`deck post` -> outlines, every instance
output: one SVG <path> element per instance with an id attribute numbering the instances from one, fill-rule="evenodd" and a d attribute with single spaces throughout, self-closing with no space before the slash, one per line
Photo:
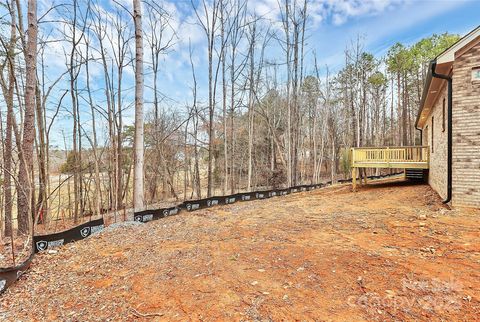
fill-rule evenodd
<path id="1" fill-rule="evenodd" d="M 387 147 L 385 155 L 386 163 L 387 161 L 387 167 L 390 168 L 390 156 L 389 147 Z"/>
<path id="2" fill-rule="evenodd" d="M 356 172 L 357 172 L 355 167 L 352 167 L 352 188 L 354 192 L 356 189 Z"/>

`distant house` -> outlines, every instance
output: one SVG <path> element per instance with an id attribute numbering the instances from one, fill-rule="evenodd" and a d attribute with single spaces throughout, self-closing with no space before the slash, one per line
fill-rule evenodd
<path id="1" fill-rule="evenodd" d="M 415 126 L 422 132 L 422 145 L 429 146 L 429 172 L 428 181 L 431 186 L 447 202 L 451 201 L 453 205 L 480 207 L 480 26 L 479 26 L 442 53 L 436 59 L 431 62 L 424 89 L 419 112 Z"/>

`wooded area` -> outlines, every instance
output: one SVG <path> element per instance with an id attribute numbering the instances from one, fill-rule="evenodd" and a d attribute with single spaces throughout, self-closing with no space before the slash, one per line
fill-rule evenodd
<path id="1" fill-rule="evenodd" d="M 344 51 L 344 67 L 334 71 L 322 63 L 310 42 L 309 0 L 279 0 L 278 21 L 273 22 L 257 15 L 246 0 L 203 0 L 191 2 L 192 21 L 203 34 L 202 50 L 190 45 L 187 59 L 192 72 L 183 80 L 191 86 L 187 104 L 173 100 L 162 89 L 164 85 L 160 80 L 165 59 L 175 51 L 179 42 L 190 42 L 179 38 L 174 7 L 152 0 L 132 0 L 133 6 L 114 0 L 109 8 L 95 0 L 70 0 L 37 11 L 37 1 L 9 0 L 0 4 L 0 80 L 2 92 L 0 104 L 2 187 L 0 194 L 1 223 L 0 236 L 11 241 L 18 235 L 25 242 L 39 224 L 46 230 L 55 230 L 59 221 L 76 224 L 87 218 L 109 213 L 117 220 L 124 219 L 125 209 L 151 207 L 163 202 L 254 190 L 263 187 L 282 187 L 337 179 L 349 175 L 348 149 L 353 146 L 414 145 L 420 140 L 414 126 L 429 61 L 457 40 L 459 36 L 450 34 L 434 35 L 412 44 L 394 44 L 384 55 L 375 55 L 367 51 L 362 36 L 354 37 Z M 53 49 L 61 53 L 64 61 L 55 61 L 49 54 Z M 126 116 L 134 109 L 135 121 Z"/>

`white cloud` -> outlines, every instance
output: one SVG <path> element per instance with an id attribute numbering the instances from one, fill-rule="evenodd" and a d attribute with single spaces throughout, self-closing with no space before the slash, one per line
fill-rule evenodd
<path id="1" fill-rule="evenodd" d="M 406 3 L 406 0 L 325 0 L 324 5 L 327 9 L 327 14 L 332 17 L 332 21 L 336 26 L 344 23 L 350 18 L 366 15 L 374 15 L 378 14 Z"/>
<path id="2" fill-rule="evenodd" d="M 325 21 L 329 21 L 335 25 L 340 25 L 346 23 L 349 19 L 366 15 L 375 15 L 399 6 L 411 0 L 319 0 L 317 1 L 309 1 L 307 5 L 308 7 L 308 14 L 314 26 L 316 26 Z M 279 21 L 281 17 L 281 11 L 284 11 L 284 0 L 258 0 L 249 2 L 249 11 L 259 16 L 272 22 Z M 303 6 L 303 0 L 295 0 L 290 1 L 292 11 L 295 4 L 298 9 Z"/>

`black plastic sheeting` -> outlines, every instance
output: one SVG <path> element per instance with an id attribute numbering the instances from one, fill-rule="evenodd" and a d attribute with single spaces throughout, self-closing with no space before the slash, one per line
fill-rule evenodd
<path id="1" fill-rule="evenodd" d="M 284 196 L 293 193 L 308 191 L 325 187 L 332 184 L 331 180 L 323 183 L 308 185 L 301 185 L 288 188 L 268 190 L 244 193 L 240 193 L 224 196 L 217 196 L 196 200 L 185 201 L 181 204 L 172 207 L 149 210 L 134 213 L 134 220 L 143 223 L 164 218 L 178 214 L 183 209 L 189 211 L 193 211 L 213 207 L 219 205 L 224 205 L 254 200 L 261 200 L 279 196 Z M 19 265 L 14 267 L 0 269 L 0 294 L 15 282 L 29 267 L 33 259 L 35 253 L 76 241 L 84 239 L 96 232 L 103 230 L 105 221 L 101 218 L 80 225 L 65 231 L 47 235 L 34 236 L 34 251 L 26 261 Z M 369 176 L 368 179 L 378 179 L 400 174 L 398 173 L 387 175 Z M 353 179 L 339 179 L 337 183 L 344 183 L 351 182 Z"/>
<path id="2" fill-rule="evenodd" d="M 0 269 L 0 294 L 4 292 L 8 287 L 17 281 L 20 277 L 29 267 L 33 259 L 34 255 L 34 253 L 32 253 L 28 259 L 21 264 L 17 266 L 8 268 Z"/>
<path id="3" fill-rule="evenodd" d="M 134 221 L 143 222 L 148 222 L 154 220 L 156 220 L 170 216 L 175 215 L 180 211 L 180 207 L 176 206 L 174 207 L 157 209 L 153 210 L 147 210 L 139 212 L 134 213 Z"/>
<path id="4" fill-rule="evenodd" d="M 34 236 L 34 249 L 35 253 L 46 250 L 50 248 L 58 247 L 71 242 L 81 240 L 87 237 L 96 232 L 100 231 L 104 228 L 104 224 L 103 217 L 80 225 L 65 231 L 47 235 Z"/>

